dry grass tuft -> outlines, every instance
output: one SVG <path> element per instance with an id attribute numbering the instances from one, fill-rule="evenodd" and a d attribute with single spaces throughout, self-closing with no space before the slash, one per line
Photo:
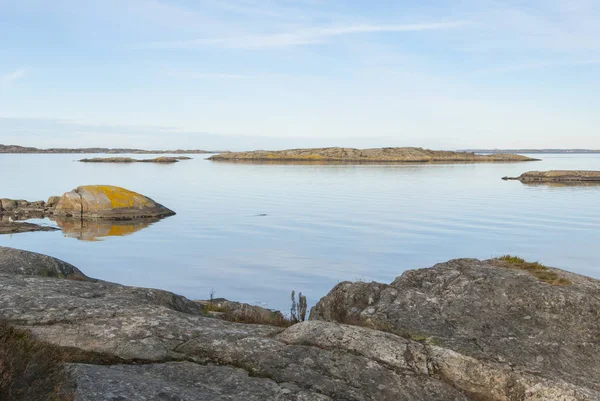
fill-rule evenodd
<path id="1" fill-rule="evenodd" d="M 29 332 L 17 329 L 4 322 L 0 322 L 0 400 L 25 401 L 31 400 L 42 401 L 70 401 L 74 399 L 74 392 L 70 384 L 69 376 L 64 366 L 64 356 L 59 348 L 50 346 L 34 339 Z"/>
<path id="2" fill-rule="evenodd" d="M 525 270 L 540 280 L 552 285 L 568 285 L 573 284 L 569 280 L 558 276 L 558 274 L 539 262 L 527 262 L 521 257 L 510 255 L 505 255 L 495 259 L 496 261 L 501 262 L 503 266 L 516 269 Z"/>

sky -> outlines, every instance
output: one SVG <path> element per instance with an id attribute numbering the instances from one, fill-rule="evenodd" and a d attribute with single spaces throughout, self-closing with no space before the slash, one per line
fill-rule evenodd
<path id="1" fill-rule="evenodd" d="M 0 143 L 44 147 L 119 147 L 224 149 L 239 150 L 323 146 L 377 147 L 382 146 L 418 146 L 437 149 L 489 148 L 600 148 L 600 0 L 589 0 L 231 0 L 0 0 Z"/>

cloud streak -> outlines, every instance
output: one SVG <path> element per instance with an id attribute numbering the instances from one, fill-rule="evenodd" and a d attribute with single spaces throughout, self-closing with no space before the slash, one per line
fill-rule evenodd
<path id="1" fill-rule="evenodd" d="M 283 48 L 297 46 L 322 44 L 333 38 L 348 35 L 363 34 L 386 33 L 413 32 L 455 29 L 467 24 L 463 21 L 452 21 L 448 22 L 442 22 L 396 25 L 386 25 L 364 24 L 311 28 L 297 31 L 259 35 L 252 35 L 216 38 L 205 38 L 188 40 L 153 42 L 142 44 L 140 48 L 167 49 L 190 49 L 206 47 L 213 47 L 239 49 L 262 49 Z"/>
<path id="2" fill-rule="evenodd" d="M 539 70 L 553 68 L 585 66 L 593 66 L 600 65 L 600 59 L 593 59 L 591 60 L 576 60 L 554 61 L 543 61 L 510 65 L 500 66 L 492 68 L 482 69 L 474 71 L 473 74 L 478 75 L 498 74 L 509 73 L 515 73 L 524 71 Z"/>
<path id="3" fill-rule="evenodd" d="M 0 83 L 8 84 L 19 80 L 23 78 L 27 75 L 27 70 L 23 68 L 21 68 L 11 72 L 0 75 Z"/>

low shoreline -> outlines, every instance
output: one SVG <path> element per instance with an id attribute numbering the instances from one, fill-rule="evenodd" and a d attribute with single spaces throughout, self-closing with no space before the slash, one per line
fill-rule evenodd
<path id="1" fill-rule="evenodd" d="M 6 145 L 0 144 L 0 154 L 201 154 L 226 153 L 229 151 L 193 149 L 159 150 L 148 150 L 132 148 L 102 148 L 98 147 L 86 148 L 54 148 L 42 149 L 34 147 L 27 147 L 16 145 Z"/>

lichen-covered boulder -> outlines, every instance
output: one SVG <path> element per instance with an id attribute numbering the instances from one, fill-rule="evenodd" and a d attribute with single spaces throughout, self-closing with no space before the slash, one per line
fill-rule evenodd
<path id="1" fill-rule="evenodd" d="M 54 215 L 70 217 L 93 218 L 126 219 L 170 216 L 176 213 L 151 199 L 138 193 L 120 187 L 104 185 L 91 185 L 89 186 L 82 186 L 64 194 L 54 209 Z"/>

